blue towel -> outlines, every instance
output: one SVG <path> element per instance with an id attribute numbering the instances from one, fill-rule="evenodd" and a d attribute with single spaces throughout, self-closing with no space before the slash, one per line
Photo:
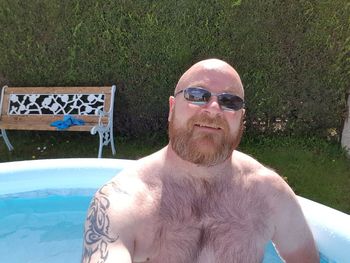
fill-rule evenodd
<path id="1" fill-rule="evenodd" d="M 83 120 L 79 119 L 77 119 L 69 115 L 65 115 L 63 119 L 64 120 L 58 120 L 51 123 L 50 126 L 56 127 L 58 131 L 59 130 L 64 130 L 70 127 L 71 126 L 80 125 L 84 125 L 85 123 Z"/>

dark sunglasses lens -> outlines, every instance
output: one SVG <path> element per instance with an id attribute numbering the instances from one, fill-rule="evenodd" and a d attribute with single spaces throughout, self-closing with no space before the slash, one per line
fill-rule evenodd
<path id="1" fill-rule="evenodd" d="M 207 90 L 200 88 L 196 88 L 193 87 L 185 89 L 184 93 L 185 99 L 192 102 L 202 104 L 200 103 L 205 103 L 209 101 L 211 94 Z"/>
<path id="2" fill-rule="evenodd" d="M 242 108 L 243 108 L 244 103 L 242 98 L 239 97 L 231 94 L 227 94 L 226 93 L 219 95 L 218 98 L 219 103 L 222 107 L 233 110 L 239 110 Z"/>

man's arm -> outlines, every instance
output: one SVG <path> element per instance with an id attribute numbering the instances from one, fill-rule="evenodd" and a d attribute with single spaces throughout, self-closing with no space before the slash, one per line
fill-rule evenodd
<path id="1" fill-rule="evenodd" d="M 310 229 L 303 214 L 300 206 L 295 195 L 288 185 L 283 183 L 282 187 L 280 189 L 280 194 L 277 196 L 274 216 L 275 220 L 275 232 L 273 237 L 273 241 L 275 244 L 278 251 L 284 260 L 288 263 L 314 263 L 319 262 L 319 255 Z"/>
<path id="2" fill-rule="evenodd" d="M 95 195 L 90 205 L 85 224 L 83 251 L 81 263 L 108 263 L 112 262 L 127 263 L 131 263 L 132 262 L 133 240 L 131 231 L 126 231 L 129 229 L 127 220 L 128 214 L 128 210 L 126 204 L 128 204 L 130 199 L 128 193 L 124 192 L 117 187 L 115 183 L 111 182 L 102 187 Z"/>

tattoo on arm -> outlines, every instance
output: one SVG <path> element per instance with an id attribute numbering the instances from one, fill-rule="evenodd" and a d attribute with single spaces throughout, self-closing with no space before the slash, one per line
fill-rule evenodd
<path id="1" fill-rule="evenodd" d="M 102 263 L 106 261 L 108 257 L 108 247 L 110 243 L 113 243 L 119 239 L 119 236 L 111 236 L 110 231 L 110 219 L 108 214 L 108 210 L 110 206 L 110 201 L 107 196 L 103 191 L 103 189 L 108 186 L 106 185 L 100 189 L 98 197 L 94 197 L 90 205 L 89 211 L 87 217 L 87 223 L 84 236 L 84 245 L 83 252 L 82 263 L 90 263 L 93 255 L 95 254 L 98 259 L 97 263 Z M 127 193 L 118 188 L 114 182 L 107 184 L 112 186 L 113 190 L 120 193 Z"/>

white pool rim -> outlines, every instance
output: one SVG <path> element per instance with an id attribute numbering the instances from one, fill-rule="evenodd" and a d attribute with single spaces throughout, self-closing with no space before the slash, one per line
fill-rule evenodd
<path id="1" fill-rule="evenodd" d="M 21 161 L 0 163 L 0 197 L 42 190 L 54 191 L 62 189 L 90 189 L 95 190 L 106 182 L 122 169 L 133 166 L 135 161 L 131 160 L 115 159 L 79 158 L 74 158 L 70 159 L 58 159 L 36 160 Z M 301 206 L 315 238 L 319 251 L 332 262 L 348 262 L 350 259 L 350 216 L 344 213 L 326 206 L 302 197 L 298 196 Z M 65 173 L 68 169 L 70 173 Z"/>

